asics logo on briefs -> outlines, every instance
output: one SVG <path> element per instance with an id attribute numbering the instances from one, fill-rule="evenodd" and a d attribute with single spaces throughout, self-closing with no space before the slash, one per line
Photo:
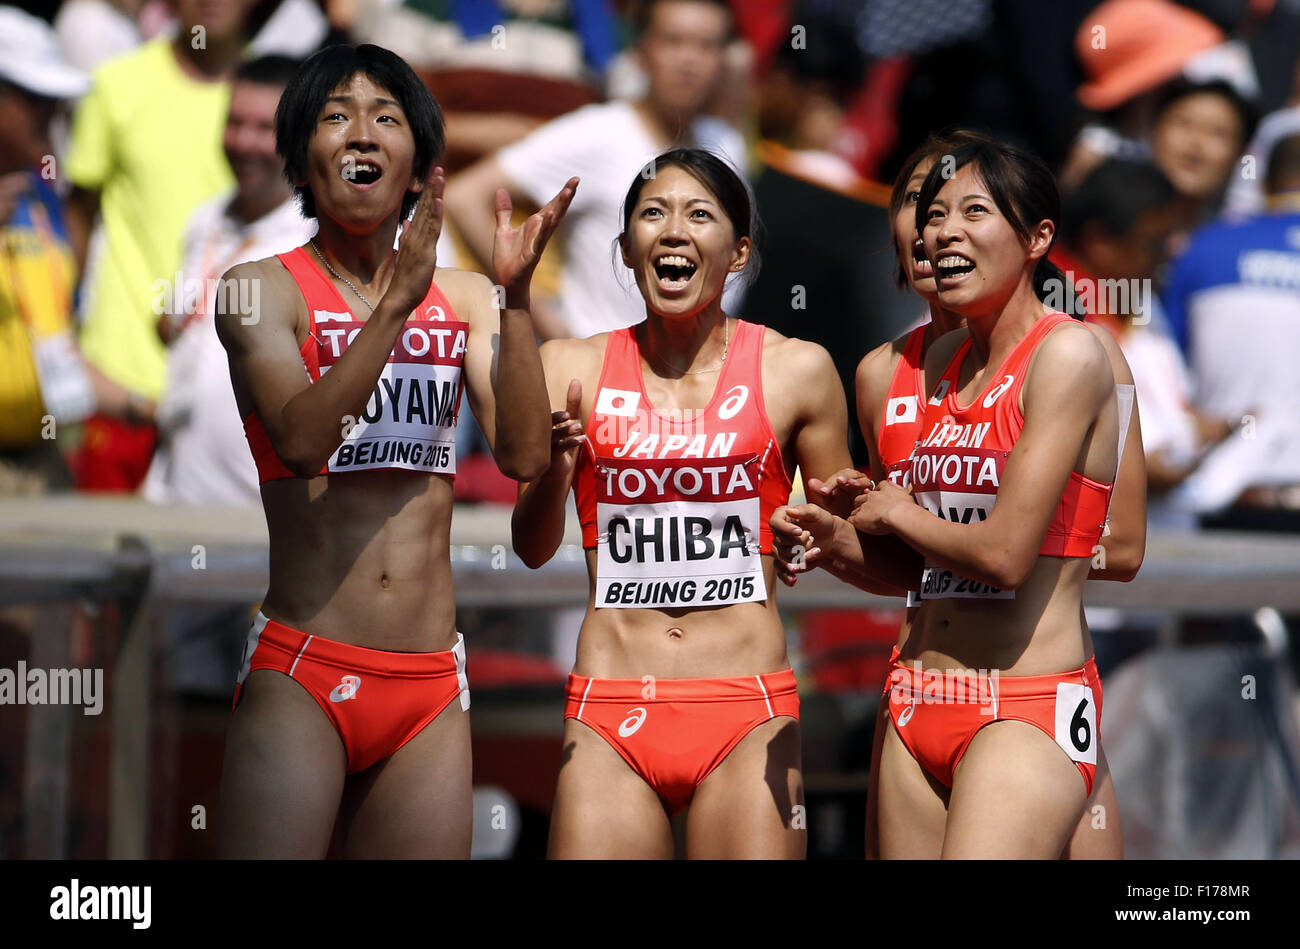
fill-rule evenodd
<path id="1" fill-rule="evenodd" d="M 632 714 L 619 725 L 618 732 L 621 737 L 628 737 L 635 733 L 641 726 L 644 722 L 647 716 L 647 709 L 644 707 L 637 707 L 630 710 Z"/>
<path id="2" fill-rule="evenodd" d="M 903 727 L 909 722 L 916 709 L 916 704 L 910 704 L 900 714 L 897 723 L 898 727 Z"/>
<path id="3" fill-rule="evenodd" d="M 735 385 L 728 392 L 728 398 L 719 406 L 718 415 L 720 419 L 728 420 L 734 417 L 744 406 L 749 394 L 749 388 L 744 385 Z"/>
<path id="4" fill-rule="evenodd" d="M 346 675 L 342 677 L 340 685 L 336 686 L 330 693 L 329 697 L 331 702 L 339 702 L 354 698 L 361 684 L 361 677 L 354 675 Z"/>
<path id="5" fill-rule="evenodd" d="M 888 399 L 885 416 L 885 425 L 911 423 L 916 421 L 918 412 L 918 398 L 914 395 Z"/>
<path id="6" fill-rule="evenodd" d="M 640 392 L 604 387 L 599 391 L 594 411 L 598 414 L 610 415 L 624 417 L 635 417 L 639 403 Z"/>
<path id="7" fill-rule="evenodd" d="M 1014 375 L 1006 375 L 1002 381 L 992 390 L 988 394 L 983 401 L 983 407 L 987 408 L 992 406 L 996 401 L 1011 385 L 1014 381 Z"/>
<path id="8" fill-rule="evenodd" d="M 940 405 L 947 394 L 950 384 L 950 380 L 946 379 L 942 379 L 937 385 L 934 392 L 929 400 L 929 405 Z"/>

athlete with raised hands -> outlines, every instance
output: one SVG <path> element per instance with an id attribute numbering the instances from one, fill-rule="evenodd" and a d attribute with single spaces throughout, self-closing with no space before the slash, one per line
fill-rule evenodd
<path id="1" fill-rule="evenodd" d="M 284 91 L 276 117 L 277 148 L 306 213 L 320 224 L 316 238 L 296 251 L 232 268 L 218 297 L 217 325 L 260 479 L 270 539 L 270 586 L 246 643 L 227 742 L 220 803 L 220 853 L 237 857 L 322 857 L 338 823 L 342 855 L 361 857 L 469 857 L 472 814 L 467 682 L 463 639 L 456 630 L 449 550 L 455 429 L 463 387 L 503 474 L 525 480 L 543 472 L 549 456 L 546 390 L 528 307 L 531 272 L 574 193 L 576 179 L 520 228 L 512 228 L 509 198 L 498 193 L 493 263 L 497 288 L 484 276 L 436 267 L 435 248 L 442 221 L 442 118 L 437 103 L 405 62 L 385 49 L 365 45 L 329 47 L 306 61 Z M 416 206 L 395 254 L 397 227 Z"/>
<path id="2" fill-rule="evenodd" d="M 824 476 L 847 466 L 847 407 L 829 356 L 821 347 L 728 317 L 720 304 L 727 277 L 754 266 L 750 195 L 735 170 L 707 151 L 681 148 L 661 155 L 632 182 L 624 203 L 620 251 L 645 301 L 646 319 L 635 327 L 586 339 L 549 341 L 541 348 L 555 413 L 551 464 L 545 475 L 521 487 L 513 521 L 515 550 L 532 567 L 548 561 L 562 540 L 567 494 L 575 494 L 590 578 L 590 597 L 567 690 L 564 751 L 551 827 L 552 857 L 671 857 L 675 849 L 670 817 L 685 810 L 686 856 L 802 858 L 806 850 L 796 686 L 776 605 L 768 518 L 788 498 L 794 469 Z"/>

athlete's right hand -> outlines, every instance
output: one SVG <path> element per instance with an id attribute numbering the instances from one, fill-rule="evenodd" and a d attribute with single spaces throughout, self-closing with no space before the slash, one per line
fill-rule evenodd
<path id="1" fill-rule="evenodd" d="M 566 410 L 552 412 L 551 456 L 551 469 L 561 468 L 563 474 L 572 469 L 576 459 L 577 449 L 586 439 L 581 417 L 582 388 L 580 380 L 573 378 L 570 382 L 566 397 Z"/>
<path id="2" fill-rule="evenodd" d="M 814 478 L 807 479 L 805 485 L 807 498 L 809 502 L 844 519 L 848 518 L 853 510 L 855 497 L 874 488 L 874 483 L 870 476 L 852 468 L 845 468 L 837 472 L 824 481 Z"/>
<path id="3" fill-rule="evenodd" d="M 778 578 L 788 586 L 794 586 L 799 574 L 816 567 L 832 543 L 835 530 L 835 516 L 813 503 L 794 506 L 786 505 L 776 508 L 770 520 L 773 537 L 774 564 Z"/>
<path id="4" fill-rule="evenodd" d="M 441 166 L 435 166 L 431 170 L 424 189 L 421 193 L 413 218 L 406 226 L 401 237 L 393 276 L 385 296 L 391 297 L 400 305 L 402 319 L 424 299 L 433 280 L 436 267 L 436 249 L 443 221 L 443 194 L 445 183 L 445 172 Z"/>

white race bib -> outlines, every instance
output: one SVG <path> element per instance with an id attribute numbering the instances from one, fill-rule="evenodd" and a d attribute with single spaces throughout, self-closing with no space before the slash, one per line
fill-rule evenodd
<path id="1" fill-rule="evenodd" d="M 759 489 L 760 459 L 756 456 L 732 456 L 708 459 L 596 460 L 597 521 L 598 525 L 596 608 L 669 608 L 717 606 L 766 600 L 767 596 L 759 551 L 760 506 Z"/>
<path id="2" fill-rule="evenodd" d="M 918 448 L 913 456 L 910 472 L 916 500 L 931 513 L 952 523 L 973 524 L 986 520 L 994 507 L 1002 471 L 1008 452 L 982 448 Z M 927 560 L 923 573 L 920 594 L 921 600 L 947 598 L 1013 599 L 1016 593 L 966 578 Z"/>
<path id="3" fill-rule="evenodd" d="M 328 472 L 337 473 L 391 468 L 454 475 L 456 468 L 455 441 L 457 416 L 461 394 L 461 377 L 468 325 L 460 322 L 409 320 L 405 326 L 363 412 L 356 420 L 340 420 L 345 437 L 328 462 Z M 317 331 L 321 338 L 319 349 L 321 378 L 340 357 L 361 327 L 350 321 L 332 325 L 318 318 Z"/>

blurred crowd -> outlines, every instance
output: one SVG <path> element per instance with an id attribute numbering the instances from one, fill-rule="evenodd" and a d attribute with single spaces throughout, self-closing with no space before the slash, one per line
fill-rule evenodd
<path id="1" fill-rule="evenodd" d="M 438 263 L 482 270 L 492 243 L 491 195 L 505 187 L 520 206 L 543 202 L 573 174 L 583 183 L 533 291 L 539 336 L 589 336 L 640 321 L 642 304 L 613 253 L 622 194 L 648 158 L 678 143 L 714 148 L 747 174 L 766 225 L 760 276 L 727 292 L 731 313 L 828 346 L 849 389 L 859 357 L 921 316 L 922 301 L 895 286 L 888 185 L 903 158 L 933 129 L 969 126 L 1033 148 L 1057 168 L 1065 203 L 1053 257 L 1074 283 L 1067 294 L 1118 337 L 1136 377 L 1154 526 L 1300 531 L 1300 404 L 1292 385 L 1300 353 L 1300 4 L 1280 0 L 702 0 L 68 0 L 0 11 L 0 494 L 66 491 L 140 492 L 156 504 L 258 504 L 257 482 L 211 317 L 219 277 L 234 264 L 293 249 L 315 233 L 296 205 L 275 150 L 274 115 L 280 92 L 302 59 L 331 42 L 379 43 L 407 59 L 435 93 L 447 116 L 447 219 Z M 463 500 L 514 500 L 467 424 L 456 491 Z M 866 464 L 860 432 L 853 432 L 854 455 Z"/>

